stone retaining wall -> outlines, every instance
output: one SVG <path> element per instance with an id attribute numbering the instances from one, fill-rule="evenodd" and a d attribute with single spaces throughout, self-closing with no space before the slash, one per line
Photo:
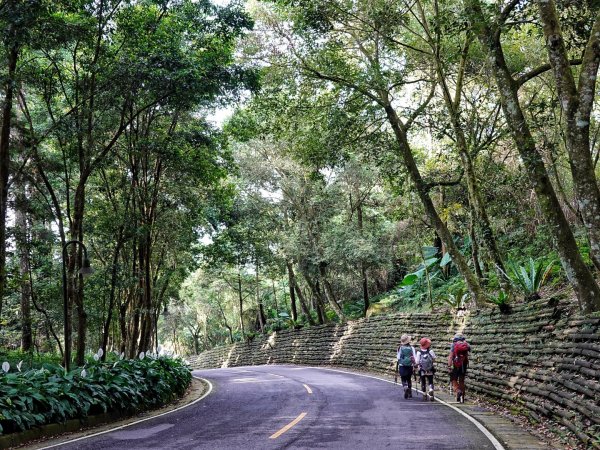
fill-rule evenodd
<path id="1" fill-rule="evenodd" d="M 339 325 L 333 324 L 296 330 L 285 330 L 247 343 L 213 349 L 190 359 L 193 368 L 209 368 L 276 363 L 290 363 L 308 365 L 332 365 L 379 372 L 392 376 L 395 363 L 395 351 L 401 334 L 406 333 L 414 337 L 413 342 L 424 335 L 432 339 L 432 348 L 438 355 L 438 383 L 447 384 L 446 360 L 452 336 L 458 331 L 466 335 L 472 347 L 472 352 L 467 387 L 489 398 L 509 403 L 514 412 L 526 415 L 532 420 L 548 419 L 555 432 L 565 428 L 573 432 L 577 439 L 589 448 L 600 448 L 600 315 L 583 317 L 574 312 L 572 305 L 552 299 L 514 307 L 510 313 L 504 314 L 495 309 L 486 309 L 473 312 L 463 317 L 455 317 L 450 314 L 402 314 L 368 318 Z"/>

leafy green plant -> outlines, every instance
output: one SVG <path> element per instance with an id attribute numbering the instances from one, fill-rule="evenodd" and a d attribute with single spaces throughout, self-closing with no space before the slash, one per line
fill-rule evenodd
<path id="1" fill-rule="evenodd" d="M 452 308 L 457 310 L 461 309 L 465 309 L 470 296 L 468 292 L 460 292 L 456 294 L 450 293 L 447 298 L 442 298 L 442 302 L 446 304 Z"/>
<path id="2" fill-rule="evenodd" d="M 498 306 L 501 312 L 505 312 L 509 311 L 510 307 L 510 298 L 508 294 L 504 291 L 500 291 L 496 296 L 493 296 L 489 297 L 489 301 L 494 304 Z"/>
<path id="3" fill-rule="evenodd" d="M 22 361 L 21 370 L 24 371 L 35 368 L 40 368 L 45 364 L 60 364 L 61 360 L 60 354 L 48 353 L 24 352 L 20 350 L 6 350 L 0 349 L 0 361 L 2 362 L 7 361 L 12 367 L 16 367 L 17 364 Z"/>
<path id="4" fill-rule="evenodd" d="M 113 357 L 110 362 L 93 362 L 83 368 L 78 368 L 66 373 L 62 367 L 52 364 L 45 364 L 42 368 L 19 372 L 7 362 L 0 374 L 0 434 L 29 429 L 34 426 L 57 422 L 63 422 L 70 419 L 108 411 L 132 412 L 159 406 L 184 393 L 191 381 L 191 374 L 188 367 L 182 360 L 152 354 L 148 357 L 126 360 L 120 360 Z"/>
<path id="5" fill-rule="evenodd" d="M 507 261 L 506 265 L 509 273 L 508 276 L 514 285 L 525 294 L 527 299 L 536 299 L 540 298 L 539 291 L 546 282 L 556 262 L 557 261 L 553 260 L 547 264 L 542 260 L 535 261 L 530 257 L 528 266 L 517 265 L 514 261 Z"/>

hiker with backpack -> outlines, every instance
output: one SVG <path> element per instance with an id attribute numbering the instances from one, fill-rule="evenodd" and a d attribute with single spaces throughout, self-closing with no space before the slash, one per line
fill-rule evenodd
<path id="1" fill-rule="evenodd" d="M 411 337 L 405 334 L 401 336 L 400 345 L 397 350 L 397 365 L 399 374 L 400 374 L 402 385 L 404 389 L 404 399 L 412 398 L 412 386 L 413 366 L 415 365 L 416 357 L 415 349 L 410 345 Z"/>
<path id="2" fill-rule="evenodd" d="M 434 387 L 433 380 L 435 371 L 434 362 L 436 356 L 434 352 L 430 349 L 431 345 L 431 339 L 423 337 L 419 342 L 420 348 L 416 353 L 415 363 L 419 368 L 419 373 L 421 382 L 421 386 L 423 394 L 423 400 L 427 401 L 428 397 L 432 402 L 434 399 Z"/>
<path id="3" fill-rule="evenodd" d="M 465 389 L 465 378 L 469 362 L 468 357 L 470 350 L 470 346 L 463 335 L 456 335 L 453 339 L 450 352 L 448 359 L 448 363 L 450 378 L 456 397 L 457 402 L 464 403 Z"/>

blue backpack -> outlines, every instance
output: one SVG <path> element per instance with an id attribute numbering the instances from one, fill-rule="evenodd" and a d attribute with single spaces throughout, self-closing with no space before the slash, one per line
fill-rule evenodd
<path id="1" fill-rule="evenodd" d="M 400 353 L 399 357 L 398 362 L 400 366 L 410 367 L 410 366 L 414 365 L 414 359 L 413 350 L 411 346 L 401 346 L 400 349 L 399 353 Z"/>

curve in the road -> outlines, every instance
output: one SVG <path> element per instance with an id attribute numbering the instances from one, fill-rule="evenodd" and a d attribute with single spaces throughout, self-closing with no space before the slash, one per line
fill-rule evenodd
<path id="1" fill-rule="evenodd" d="M 208 383 L 208 389 L 197 399 L 187 404 L 169 411 L 138 420 L 99 432 L 90 434 L 51 445 L 42 447 L 38 450 L 44 450 L 58 447 L 99 436 L 108 433 L 110 433 L 151 420 L 156 419 L 194 405 L 202 400 L 212 392 L 213 386 L 209 380 L 196 376 L 193 377 Z"/>
<path id="2" fill-rule="evenodd" d="M 393 382 L 374 376 L 335 369 L 300 366 L 278 366 L 271 365 L 195 371 L 195 375 L 210 380 L 212 395 L 173 411 L 100 433 L 45 447 L 69 449 L 142 449 L 157 448 L 190 450 L 211 449 L 299 449 L 316 448 L 339 449 L 359 449 L 398 448 L 406 450 L 503 450 L 502 445 L 477 421 L 452 405 L 437 399 L 437 403 L 403 399 L 397 386 L 390 386 Z"/>

